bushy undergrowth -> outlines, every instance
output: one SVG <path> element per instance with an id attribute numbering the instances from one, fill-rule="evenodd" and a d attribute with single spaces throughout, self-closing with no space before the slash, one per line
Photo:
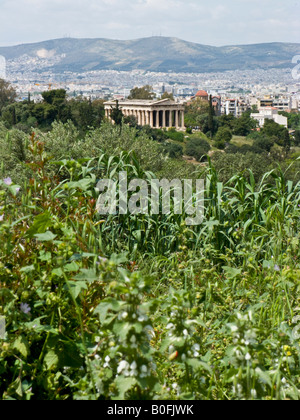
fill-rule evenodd
<path id="1" fill-rule="evenodd" d="M 2 399 L 208 399 L 300 399 L 299 369 L 300 356 L 299 339 L 300 306 L 299 295 L 299 227 L 300 185 L 292 184 L 279 169 L 265 174 L 261 183 L 257 183 L 252 173 L 247 178 L 242 174 L 235 175 L 226 183 L 220 182 L 216 171 L 211 165 L 205 172 L 205 218 L 202 226 L 186 227 L 184 215 L 119 215 L 99 216 L 96 211 L 96 184 L 99 177 L 116 177 L 119 171 L 127 171 L 129 181 L 136 177 L 150 180 L 154 175 L 143 168 L 134 154 L 117 151 L 103 154 L 94 132 L 89 144 L 99 151 L 97 160 L 61 160 L 54 164 L 49 162 L 51 149 L 33 136 L 28 143 L 26 171 L 32 174 L 31 180 L 19 187 L 7 176 L 0 181 L 0 314 L 1 318 L 0 393 Z"/>

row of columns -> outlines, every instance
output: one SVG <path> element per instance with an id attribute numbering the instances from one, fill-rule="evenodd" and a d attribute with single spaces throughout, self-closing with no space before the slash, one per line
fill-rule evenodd
<path id="1" fill-rule="evenodd" d="M 171 127 L 180 128 L 184 128 L 184 110 L 169 110 L 165 109 L 161 110 L 141 110 L 130 108 L 122 108 L 123 115 L 126 117 L 129 116 L 134 116 L 137 120 L 138 125 L 144 126 L 145 125 L 150 125 L 151 128 L 166 128 Z M 110 109 L 105 109 L 106 117 L 110 119 Z"/>

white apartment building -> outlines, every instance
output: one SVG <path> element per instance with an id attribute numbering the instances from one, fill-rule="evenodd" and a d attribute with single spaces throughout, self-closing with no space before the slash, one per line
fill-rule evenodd
<path id="1" fill-rule="evenodd" d="M 259 125 L 259 127 L 263 127 L 266 119 L 270 119 L 274 120 L 277 124 L 282 125 L 288 128 L 288 118 L 278 114 L 278 109 L 274 107 L 264 107 L 259 110 L 259 113 L 252 113 L 250 117 L 258 121 Z"/>
<path id="2" fill-rule="evenodd" d="M 222 108 L 222 113 L 227 115 L 231 114 L 235 116 L 236 117 L 240 117 L 245 112 L 249 109 L 249 105 L 243 100 L 237 99 L 226 99 L 224 103 L 223 101 Z"/>
<path id="3" fill-rule="evenodd" d="M 280 97 L 278 98 L 274 98 L 273 101 L 273 107 L 277 108 L 280 111 L 288 111 L 292 109 L 292 98 L 290 97 Z"/>

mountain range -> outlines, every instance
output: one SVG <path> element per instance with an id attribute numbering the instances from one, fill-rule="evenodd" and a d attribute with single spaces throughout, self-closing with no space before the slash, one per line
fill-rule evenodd
<path id="1" fill-rule="evenodd" d="M 21 56 L 23 61 L 35 57 L 45 61 L 43 71 L 48 69 L 60 73 L 64 71 L 81 72 L 96 70 L 110 70 L 129 71 L 137 69 L 156 72 L 213 72 L 231 70 L 243 70 L 281 68 L 293 67 L 292 60 L 293 56 L 300 54 L 300 43 L 268 43 L 217 47 L 194 43 L 171 37 L 150 37 L 135 40 L 85 39 L 63 38 L 36 43 L 5 47 L 0 47 L 0 54 L 8 60 L 18 60 Z"/>

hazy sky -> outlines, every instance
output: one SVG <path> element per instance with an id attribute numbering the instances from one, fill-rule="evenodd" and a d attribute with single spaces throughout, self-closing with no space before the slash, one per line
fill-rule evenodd
<path id="1" fill-rule="evenodd" d="M 0 46 L 19 44 L 69 36 L 79 38 L 95 38 L 132 39 L 157 35 L 177 37 L 192 42 L 218 46 L 222 45 L 279 41 L 286 42 L 300 42 L 300 0 L 141 0 L 0 0 Z"/>

